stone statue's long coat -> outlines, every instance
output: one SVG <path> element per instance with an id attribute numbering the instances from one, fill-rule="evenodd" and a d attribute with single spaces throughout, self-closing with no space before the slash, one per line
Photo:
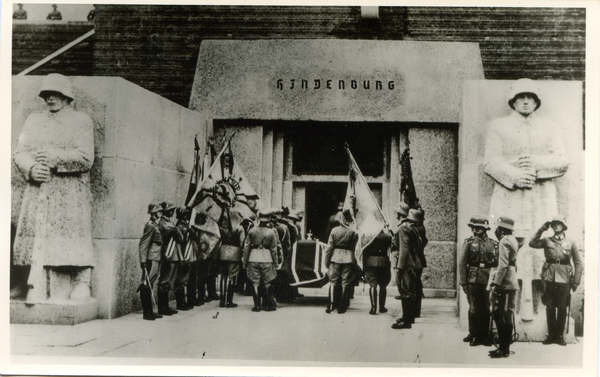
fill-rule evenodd
<path id="1" fill-rule="evenodd" d="M 29 115 L 24 124 L 13 160 L 27 181 L 18 221 L 13 260 L 16 265 L 32 265 L 32 254 L 38 263 L 48 266 L 94 266 L 91 227 L 91 200 L 89 171 L 94 161 L 94 136 L 92 119 L 87 115 L 67 106 L 55 114 L 47 111 Z M 29 172 L 36 163 L 35 158 L 36 153 L 43 150 L 49 151 L 56 165 L 49 182 L 37 183 L 29 179 Z"/>
<path id="2" fill-rule="evenodd" d="M 500 216 L 508 216 L 515 220 L 515 236 L 531 237 L 537 228 L 557 214 L 557 193 L 553 179 L 561 176 L 567 171 L 569 160 L 557 125 L 550 120 L 539 117 L 534 113 L 526 118 L 514 111 L 510 116 L 492 121 L 488 131 L 484 160 L 484 171 L 496 181 L 490 204 L 490 217 L 492 222 Z M 518 161 L 520 156 L 530 156 L 537 179 L 532 189 L 520 189 L 515 186 L 519 172 Z"/>

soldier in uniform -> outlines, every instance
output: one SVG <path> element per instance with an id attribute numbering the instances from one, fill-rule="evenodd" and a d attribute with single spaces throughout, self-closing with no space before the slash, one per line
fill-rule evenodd
<path id="1" fill-rule="evenodd" d="M 350 303 L 350 289 L 355 279 L 355 270 L 356 260 L 354 255 L 356 246 L 359 239 L 358 233 L 348 227 L 351 218 L 349 212 L 338 212 L 336 219 L 339 225 L 333 228 L 329 236 L 325 259 L 325 267 L 328 268 L 328 276 L 330 284 L 329 289 L 329 302 L 325 313 L 330 313 L 337 308 L 339 314 L 345 313 Z"/>
<path id="2" fill-rule="evenodd" d="M 517 240 L 513 235 L 514 227 L 514 220 L 507 217 L 499 217 L 495 234 L 499 242 L 499 247 L 498 266 L 491 269 L 488 289 L 491 290 L 492 308 L 492 316 L 497 328 L 499 339 L 499 348 L 489 352 L 490 358 L 504 358 L 510 356 L 510 344 L 512 340 L 512 334 L 514 326 L 513 319 L 516 301 L 515 300 L 516 292 L 519 288 L 518 281 L 516 274 L 516 266 L 517 254 L 520 246 Z"/>
<path id="3" fill-rule="evenodd" d="M 281 257 L 278 257 L 277 251 L 278 241 L 276 232 L 268 226 L 272 220 L 271 214 L 266 211 L 260 211 L 258 217 L 259 222 L 258 226 L 251 228 L 244 243 L 243 252 L 243 265 L 247 272 L 247 276 L 253 284 L 253 294 L 254 306 L 251 311 L 258 312 L 261 310 L 261 302 L 258 292 L 260 284 L 264 284 L 266 295 L 263 300 L 267 302 L 263 303 L 264 311 L 272 311 L 276 310 L 271 282 L 276 278 L 276 265 L 281 262 Z"/>
<path id="4" fill-rule="evenodd" d="M 344 204 L 344 202 L 338 202 L 337 208 L 337 212 L 329 217 L 328 222 L 326 237 L 329 237 L 330 234 L 333 229 L 337 226 L 339 226 L 339 222 L 337 221 L 338 217 L 338 214 L 342 212 Z"/>
<path id="5" fill-rule="evenodd" d="M 402 224 L 402 220 L 407 218 L 410 208 L 405 202 L 400 202 L 395 209 L 396 217 L 398 222 L 394 231 L 393 232 L 392 254 L 392 266 L 396 266 L 398 258 L 398 252 L 397 247 L 394 242 L 395 236 L 398 232 L 399 228 Z M 393 297 L 397 300 L 401 300 L 402 297 L 399 295 Z"/>
<path id="6" fill-rule="evenodd" d="M 536 233 L 529 244 L 530 247 L 539 249 L 543 248 L 546 261 L 543 266 L 541 276 L 544 286 L 544 292 L 542 296 L 542 301 L 546 308 L 548 335 L 547 339 L 542 342 L 546 345 L 554 343 L 562 346 L 566 345 L 563 336 L 567 314 L 567 309 L 570 305 L 571 291 L 575 292 L 580 282 L 583 271 L 583 263 L 577 246 L 574 240 L 567 237 L 564 232 L 568 229 L 565 216 L 557 215 L 551 221 L 547 221 Z M 541 238 L 542 233 L 550 228 L 552 228 L 554 235 L 550 237 Z"/>
<path id="7" fill-rule="evenodd" d="M 47 16 L 47 20 L 62 20 L 62 16 L 60 12 L 60 11 L 57 10 L 57 6 L 56 4 L 52 4 L 53 11 L 48 14 Z"/>
<path id="8" fill-rule="evenodd" d="M 379 299 L 379 309 L 380 313 L 385 313 L 388 311 L 385 307 L 387 292 L 387 286 L 391 280 L 391 267 L 389 255 L 391 250 L 392 237 L 387 227 L 379 233 L 363 251 L 363 264 L 365 267 L 365 281 L 370 285 L 369 293 L 371 304 L 371 308 L 368 314 L 375 315 L 377 311 L 378 297 Z M 379 295 L 376 287 L 379 286 Z"/>
<path id="9" fill-rule="evenodd" d="M 181 310 L 186 311 L 194 308 L 194 304 L 186 302 L 187 299 L 185 289 L 189 282 L 191 267 L 190 261 L 192 252 L 192 249 L 188 249 L 188 246 L 193 247 L 191 242 L 192 242 L 193 235 L 190 230 L 189 221 L 192 210 L 181 207 L 177 207 L 176 212 L 177 222 L 176 226 L 183 237 L 177 242 L 177 249 L 173 258 L 172 261 L 177 261 L 177 271 L 175 283 L 175 290 L 176 306 L 177 310 Z"/>
<path id="10" fill-rule="evenodd" d="M 159 223 L 160 228 L 163 236 L 162 247 L 161 264 L 158 287 L 158 310 L 159 314 L 170 316 L 179 312 L 169 307 L 169 293 L 174 284 L 177 274 L 177 260 L 175 255 L 178 248 L 174 247 L 170 250 L 167 249 L 172 238 L 176 242 L 181 242 L 183 235 L 180 230 L 173 222 L 172 218 L 176 207 L 166 202 L 162 202 L 163 213 Z"/>
<path id="11" fill-rule="evenodd" d="M 162 207 L 158 204 L 150 204 L 148 207 L 148 214 L 150 214 L 150 220 L 146 224 L 139 245 L 140 265 L 142 269 L 142 282 L 138 288 L 143 310 L 143 319 L 148 320 L 154 320 L 157 318 L 162 318 L 162 315 L 154 313 L 152 303 L 152 287 L 157 279 L 159 274 L 161 260 L 162 234 L 158 222 L 162 215 Z"/>
<path id="12" fill-rule="evenodd" d="M 219 249 L 219 266 L 221 278 L 220 283 L 220 302 L 219 307 L 233 308 L 239 306 L 232 301 L 236 284 L 236 279 L 240 271 L 241 251 L 246 235 L 244 228 L 239 224 L 233 228 L 226 212 L 222 217 L 219 225 L 221 237 L 221 245 Z"/>
<path id="13" fill-rule="evenodd" d="M 424 211 L 421 209 L 411 209 L 409 212 L 409 217 L 413 217 L 417 222 L 413 226 L 418 235 L 417 240 L 418 241 L 417 254 L 421 264 L 421 268 L 417 268 L 415 271 L 418 277 L 417 284 L 417 292 L 415 314 L 415 318 L 421 318 L 421 310 L 423 294 L 422 274 L 423 270 L 427 265 L 424 249 L 428 242 L 426 235 L 426 231 L 423 225 L 424 219 Z M 414 214 L 410 215 L 412 211 Z"/>
<path id="14" fill-rule="evenodd" d="M 490 313 L 489 308 L 490 304 L 487 286 L 489 278 L 490 268 L 497 267 L 498 263 L 498 242 L 488 237 L 487 232 L 490 228 L 488 220 L 484 217 L 478 216 L 470 219 L 468 225 L 471 229 L 473 236 L 466 239 L 462 248 L 459 264 L 459 274 L 460 284 L 467 297 L 469 305 L 468 319 L 469 327 L 469 335 L 462 340 L 469 343 L 472 347 L 480 345 L 491 346 L 489 330 Z"/>
<path id="15" fill-rule="evenodd" d="M 397 263 L 393 266 L 396 270 L 396 279 L 402 302 L 402 317 L 397 319 L 392 326 L 393 329 L 407 329 L 411 328 L 414 321 L 418 314 L 418 296 L 422 294 L 422 287 L 420 279 L 421 273 L 423 266 L 424 255 L 423 251 L 427 241 L 422 225 L 423 213 L 421 210 L 410 209 L 407 218 L 402 220 L 394 239 L 394 246 L 398 253 Z"/>
<path id="16" fill-rule="evenodd" d="M 27 20 L 27 13 L 23 8 L 23 4 L 19 3 L 18 5 L 19 9 L 14 12 L 13 15 L 13 19 Z"/>

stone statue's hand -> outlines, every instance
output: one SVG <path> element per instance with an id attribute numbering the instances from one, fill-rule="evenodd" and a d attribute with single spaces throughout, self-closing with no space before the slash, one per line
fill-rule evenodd
<path id="1" fill-rule="evenodd" d="M 517 188 L 532 189 L 535 183 L 535 175 L 530 172 L 524 171 L 523 171 L 517 180 L 516 185 Z"/>
<path id="2" fill-rule="evenodd" d="M 30 173 L 30 178 L 35 181 L 38 182 L 48 182 L 50 179 L 51 174 L 50 172 L 50 168 L 47 166 L 40 163 L 34 165 L 31 170 Z"/>
<path id="3" fill-rule="evenodd" d="M 521 156 L 518 161 L 519 167 L 519 168 L 524 169 L 531 169 L 533 166 L 531 160 L 532 159 L 528 156 Z"/>
<path id="4" fill-rule="evenodd" d="M 44 165 L 49 167 L 50 168 L 56 168 L 55 157 L 51 152 L 44 150 L 43 150 L 36 153 L 35 158 L 36 162 L 37 162 Z"/>

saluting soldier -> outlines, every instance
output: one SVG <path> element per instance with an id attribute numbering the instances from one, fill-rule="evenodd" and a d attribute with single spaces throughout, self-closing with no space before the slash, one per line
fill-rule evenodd
<path id="1" fill-rule="evenodd" d="M 154 313 L 152 303 L 152 288 L 159 275 L 161 261 L 162 235 L 158 222 L 162 215 L 162 207 L 158 204 L 153 203 L 148 205 L 148 214 L 150 214 L 150 219 L 146 224 L 139 245 L 140 265 L 142 269 L 142 281 L 138 289 L 143 309 L 143 319 L 148 320 L 154 320 L 157 318 L 162 318 L 162 315 Z"/>
<path id="2" fill-rule="evenodd" d="M 488 353 L 491 358 L 504 358 L 510 356 L 510 346 L 512 339 L 512 333 L 514 328 L 513 315 L 515 309 L 516 299 L 516 292 L 519 288 L 518 281 L 516 274 L 516 263 L 518 251 L 520 247 L 517 239 L 513 236 L 514 228 L 514 220 L 507 217 L 499 217 L 495 234 L 499 242 L 499 247 L 498 266 L 490 270 L 489 290 L 491 290 L 493 311 L 492 316 L 497 328 L 499 340 L 499 348 Z"/>
<path id="3" fill-rule="evenodd" d="M 580 283 L 583 270 L 583 263 L 577 246 L 574 240 L 567 237 L 564 232 L 568 229 L 565 216 L 557 215 L 551 221 L 547 221 L 536 233 L 528 245 L 533 248 L 543 248 L 546 261 L 543 266 L 541 276 L 544 286 L 544 292 L 542 296 L 542 302 L 546 307 L 548 338 L 542 342 L 546 345 L 554 343 L 562 346 L 566 345 L 563 336 L 567 314 L 567 309 L 570 305 L 571 291 L 575 292 Z M 550 237 L 541 238 L 542 233 L 552 227 L 554 235 Z"/>
<path id="4" fill-rule="evenodd" d="M 379 309 L 380 313 L 385 313 L 388 311 L 385 307 L 387 292 L 387 286 L 391 280 L 391 269 L 390 256 L 392 240 L 392 236 L 387 228 L 384 228 L 363 251 L 363 258 L 365 269 L 365 281 L 370 285 L 369 293 L 371 304 L 371 309 L 368 314 L 376 315 L 379 298 Z M 379 286 L 379 295 L 376 287 Z"/>
<path id="5" fill-rule="evenodd" d="M 330 282 L 329 291 L 329 303 L 325 313 L 329 313 L 337 308 L 339 314 L 345 313 L 350 304 L 350 290 L 355 279 L 356 267 L 355 250 L 359 237 L 357 232 L 349 228 L 349 224 L 351 220 L 350 212 L 338 212 L 336 219 L 339 225 L 333 228 L 329 236 L 325 259 L 325 265 L 328 270 L 327 274 Z"/>
<path id="6" fill-rule="evenodd" d="M 169 307 L 169 292 L 174 285 L 177 274 L 177 261 L 176 252 L 178 248 L 175 246 L 176 242 L 181 242 L 183 235 L 180 230 L 173 222 L 172 218 L 176 207 L 166 202 L 162 202 L 163 213 L 159 223 L 163 238 L 162 245 L 161 265 L 159 277 L 158 290 L 158 310 L 159 314 L 170 316 L 179 312 Z M 175 244 L 169 249 L 170 240 L 174 238 Z"/>
<path id="7" fill-rule="evenodd" d="M 422 286 L 420 278 L 424 263 L 424 248 L 428 241 L 425 235 L 425 230 L 422 225 L 423 217 L 423 211 L 420 210 L 410 209 L 407 218 L 402 220 L 394 239 L 394 243 L 395 247 L 398 251 L 398 256 L 396 264 L 394 267 L 396 271 L 396 279 L 402 303 L 402 317 L 397 319 L 392 326 L 393 329 L 410 329 L 415 319 L 419 314 L 419 308 L 420 296 L 422 296 Z"/>
<path id="8" fill-rule="evenodd" d="M 253 294 L 254 306 L 251 311 L 258 312 L 261 310 L 261 300 L 258 293 L 260 284 L 263 283 L 266 291 L 266 296 L 264 299 L 263 307 L 265 311 L 272 311 L 276 310 L 271 283 L 276 277 L 276 265 L 281 262 L 281 258 L 277 252 L 278 242 L 277 233 L 268 225 L 272 220 L 270 212 L 264 211 L 259 211 L 258 218 L 259 222 L 258 226 L 253 227 L 249 232 L 244 243 L 243 252 L 243 265 L 247 272 L 247 277 L 253 284 Z"/>
<path id="9" fill-rule="evenodd" d="M 489 278 L 490 269 L 498 266 L 498 242 L 488 237 L 487 232 L 490 228 L 488 220 L 482 216 L 477 216 L 470 219 L 468 224 L 474 236 L 467 238 L 463 244 L 459 264 L 459 274 L 460 284 L 467 297 L 469 305 L 468 319 L 469 327 L 469 335 L 462 340 L 469 343 L 472 347 L 480 345 L 491 346 L 489 333 L 490 309 L 489 293 L 486 291 Z"/>

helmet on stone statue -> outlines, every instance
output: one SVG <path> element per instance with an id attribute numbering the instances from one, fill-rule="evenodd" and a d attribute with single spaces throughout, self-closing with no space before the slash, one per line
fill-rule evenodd
<path id="1" fill-rule="evenodd" d="M 538 85 L 535 81 L 530 79 L 524 78 L 515 81 L 512 85 L 509 91 L 508 98 L 508 103 L 510 107 L 514 110 L 514 102 L 516 101 L 519 94 L 528 94 L 534 98 L 536 102 L 536 111 L 541 105 L 541 100 L 539 94 L 540 90 Z"/>
<path id="2" fill-rule="evenodd" d="M 60 74 L 53 73 L 47 75 L 44 79 L 42 85 L 39 96 L 45 99 L 49 94 L 49 92 L 55 92 L 59 93 L 65 97 L 70 101 L 74 99 L 72 91 L 72 86 L 70 81 L 67 77 Z"/>

